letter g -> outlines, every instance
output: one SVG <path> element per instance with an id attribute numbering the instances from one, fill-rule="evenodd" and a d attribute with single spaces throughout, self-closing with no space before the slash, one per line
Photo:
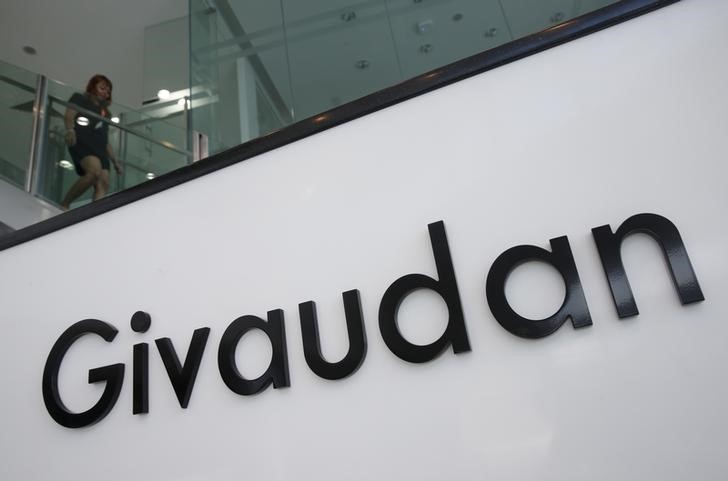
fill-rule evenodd
<path id="1" fill-rule="evenodd" d="M 103 419 L 113 408 L 119 396 L 123 382 L 124 364 L 114 364 L 89 370 L 89 383 L 107 381 L 104 391 L 98 402 L 88 410 L 80 413 L 73 413 L 64 404 L 60 397 L 58 386 L 58 377 L 61 364 L 67 351 L 76 340 L 86 334 L 97 334 L 109 343 L 114 339 L 119 331 L 111 325 L 97 319 L 86 319 L 73 324 L 61 335 L 53 346 L 46 362 L 43 375 L 42 388 L 45 405 L 51 417 L 60 425 L 70 428 L 78 428 L 91 425 Z"/>

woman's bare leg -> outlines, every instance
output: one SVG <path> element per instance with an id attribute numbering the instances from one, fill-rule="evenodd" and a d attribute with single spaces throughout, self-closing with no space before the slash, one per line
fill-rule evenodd
<path id="1" fill-rule="evenodd" d="M 102 175 L 103 170 L 100 159 L 95 156 L 87 156 L 81 160 L 81 165 L 84 171 L 84 175 L 79 178 L 71 187 L 62 202 L 61 205 L 64 210 L 68 210 L 72 202 L 88 190 L 92 185 L 96 186 L 97 181 Z M 93 200 L 97 200 L 95 192 Z M 108 170 L 107 175 L 108 178 Z"/>
<path id="2" fill-rule="evenodd" d="M 93 199 L 94 201 L 98 200 L 106 195 L 108 191 L 109 185 L 109 170 L 102 169 L 94 184 L 94 192 Z"/>

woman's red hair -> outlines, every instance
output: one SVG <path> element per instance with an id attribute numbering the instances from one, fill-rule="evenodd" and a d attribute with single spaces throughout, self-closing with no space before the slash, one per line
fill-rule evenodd
<path id="1" fill-rule="evenodd" d="M 90 94 L 95 94 L 95 90 L 97 85 L 102 82 L 106 83 L 109 87 L 109 102 L 113 101 L 112 100 L 111 93 L 113 90 L 113 86 L 111 81 L 105 76 L 100 74 L 95 74 L 88 82 L 86 88 L 86 92 Z"/>

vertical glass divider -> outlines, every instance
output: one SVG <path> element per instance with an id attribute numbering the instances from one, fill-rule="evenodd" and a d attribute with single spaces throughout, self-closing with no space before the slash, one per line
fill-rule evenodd
<path id="1" fill-rule="evenodd" d="M 184 97 L 184 113 L 186 129 L 186 149 L 189 153 L 192 150 L 193 154 L 192 158 L 188 157 L 187 164 L 191 164 L 195 161 L 193 148 L 194 144 L 194 133 L 192 129 L 191 99 L 192 95 L 192 86 L 190 82 L 189 95 Z"/>
<path id="2" fill-rule="evenodd" d="M 291 62 L 289 48 L 288 28 L 286 22 L 285 9 L 283 4 L 283 0 L 279 0 L 279 4 L 281 15 L 281 24 L 283 32 L 283 44 L 285 55 L 288 79 L 288 83 L 290 91 L 291 99 L 289 111 L 290 115 L 290 121 L 291 123 L 296 121 L 295 101 L 295 96 L 293 86 L 293 78 L 291 72 Z"/>
<path id="3" fill-rule="evenodd" d="M 26 171 L 25 184 L 25 188 L 26 192 L 35 195 L 37 191 L 40 167 L 42 163 L 47 134 L 48 120 L 48 80 L 46 76 L 42 75 L 38 75 L 36 91 L 36 95 L 33 107 L 33 121 L 30 150 Z"/>
<path id="4" fill-rule="evenodd" d="M 195 131 L 191 131 L 192 135 L 192 156 L 191 163 L 193 163 L 203 159 L 209 156 L 209 147 L 208 136 L 200 132 Z"/>
<path id="5" fill-rule="evenodd" d="M 117 154 L 117 158 L 121 160 L 123 168 L 122 176 L 116 175 L 116 191 L 123 190 L 127 173 L 128 166 L 126 161 L 127 149 L 127 132 L 123 129 L 118 129 L 118 145 L 116 150 Z M 119 125 L 123 125 L 125 121 L 125 113 L 119 113 Z"/>

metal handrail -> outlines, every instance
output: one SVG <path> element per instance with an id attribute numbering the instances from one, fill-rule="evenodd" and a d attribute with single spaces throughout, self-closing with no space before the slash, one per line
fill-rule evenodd
<path id="1" fill-rule="evenodd" d="M 30 151 L 27 165 L 25 182 L 24 186 L 26 191 L 35 195 L 38 176 L 38 167 L 43 157 L 44 149 L 44 143 L 43 139 L 47 130 L 47 109 L 49 105 L 48 98 L 48 82 L 46 77 L 39 75 L 37 81 L 36 97 L 34 101 L 33 110 L 33 121 Z"/>
<path id="2" fill-rule="evenodd" d="M 0 74 L 0 81 L 7 83 L 17 88 L 28 92 L 33 94 L 37 93 L 35 89 L 13 79 Z"/>
<path id="3" fill-rule="evenodd" d="M 50 101 L 56 102 L 66 107 L 72 106 L 73 109 L 78 111 L 93 118 L 106 122 L 119 129 L 141 138 L 146 141 L 150 142 L 191 158 L 195 153 L 177 147 L 173 144 L 160 141 L 139 131 L 123 125 L 111 122 L 106 118 L 85 109 L 70 102 L 48 94 L 46 98 Z M 36 102 L 34 105 L 34 113 L 38 107 L 37 103 L 39 88 L 34 88 L 3 75 L 0 75 L 0 81 L 11 85 L 15 87 L 36 95 Z M 48 78 L 42 75 L 38 75 L 38 85 L 48 82 Z"/>
<path id="4" fill-rule="evenodd" d="M 108 119 L 93 112 L 83 108 L 69 101 L 61 100 L 52 96 L 52 100 L 68 108 L 69 107 L 79 112 L 109 124 L 114 127 L 141 138 L 146 141 L 150 142 L 191 158 L 193 157 L 193 153 L 179 148 L 168 142 L 157 140 L 150 136 L 132 128 L 113 122 Z"/>

